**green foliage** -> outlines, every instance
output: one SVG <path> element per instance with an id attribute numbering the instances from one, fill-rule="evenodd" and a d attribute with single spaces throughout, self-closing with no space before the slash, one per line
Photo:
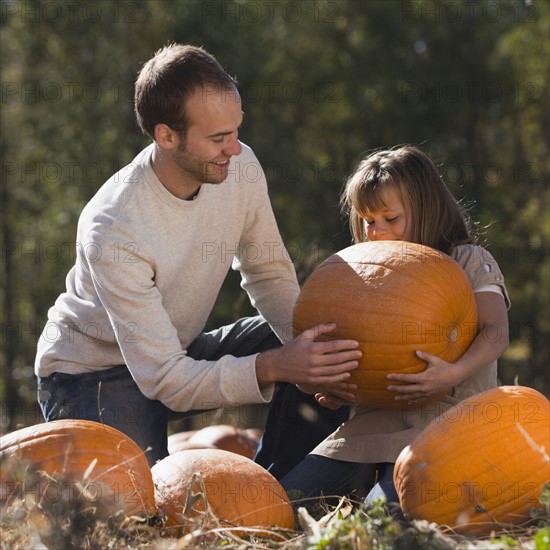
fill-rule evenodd
<path id="1" fill-rule="evenodd" d="M 316 550 L 368 548 L 376 548 L 381 550 L 397 548 L 411 548 L 409 539 L 406 543 L 410 546 L 403 546 L 398 541 L 402 540 L 404 530 L 400 523 L 394 520 L 385 510 L 383 501 L 368 507 L 364 505 L 347 518 L 339 516 L 338 520 L 325 529 L 318 535 L 309 537 L 307 546 L 308 550 Z"/>
<path id="2" fill-rule="evenodd" d="M 387 509 L 385 500 L 367 505 L 363 504 L 346 517 L 340 516 L 329 520 L 327 524 L 308 537 L 304 547 L 308 550 L 457 550 L 465 549 L 492 550 L 513 550 L 533 547 L 537 550 L 547 550 L 550 532 L 547 525 L 542 527 L 525 527 L 512 530 L 503 527 L 491 537 L 477 540 L 454 534 L 448 529 L 444 530 L 436 524 L 423 521 L 408 521 L 399 514 Z M 548 522 L 548 513 L 544 519 Z"/>
<path id="3" fill-rule="evenodd" d="M 238 80 L 246 116 L 240 139 L 251 145 L 265 167 L 278 220 L 301 280 L 325 257 L 350 243 L 350 234 L 337 206 L 342 183 L 367 150 L 408 142 L 423 145 L 441 166 L 441 172 L 457 197 L 473 203 L 472 214 L 486 229 L 484 236 L 503 270 L 512 301 L 510 313 L 511 347 L 500 362 L 502 383 L 517 381 L 548 393 L 549 333 L 549 187 L 550 161 L 548 87 L 550 5 L 544 0 L 471 1 L 467 0 L 307 0 L 303 2 L 251 0 L 164 0 L 80 2 L 22 0 L 1 2 L 2 100 L 1 135 L 2 319 L 0 396 L 3 406 L 2 425 L 37 421 L 30 404 L 34 401 L 35 384 L 32 371 L 36 343 L 50 307 L 64 287 L 64 277 L 74 261 L 76 221 L 83 206 L 110 175 L 125 164 L 148 142 L 135 125 L 132 102 L 133 82 L 141 64 L 166 42 L 177 41 L 206 46 Z M 224 323 L 252 311 L 238 286 L 238 277 L 231 276 L 208 323 Z"/>
<path id="4" fill-rule="evenodd" d="M 535 550 L 547 550 L 550 546 L 550 528 L 546 527 L 547 528 L 540 529 L 536 534 L 534 538 Z"/>
<path id="5" fill-rule="evenodd" d="M 550 514 L 550 482 L 547 482 L 544 486 L 541 492 L 540 502 L 545 506 L 548 513 Z"/>

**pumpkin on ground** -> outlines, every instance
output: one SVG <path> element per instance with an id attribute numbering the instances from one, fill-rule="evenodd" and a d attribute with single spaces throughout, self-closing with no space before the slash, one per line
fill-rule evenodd
<path id="1" fill-rule="evenodd" d="M 31 497 L 41 504 L 53 504 L 64 499 L 84 498 L 90 505 L 97 506 L 100 516 L 108 516 L 121 509 L 128 515 L 155 515 L 154 490 L 151 471 L 143 452 L 134 441 L 121 432 L 109 426 L 93 421 L 63 419 L 28 427 L 6 434 L 0 438 L 0 502 L 8 504 L 11 499 Z"/>
<path id="2" fill-rule="evenodd" d="M 356 339 L 363 354 L 349 381 L 358 385 L 355 402 L 371 407 L 400 408 L 402 403 L 394 400 L 395 394 L 386 389 L 389 383 L 385 376 L 390 373 L 416 373 L 425 369 L 426 364 L 415 355 L 416 350 L 423 350 L 436 355 L 449 362 L 455 362 L 470 345 L 477 332 L 477 308 L 470 283 L 463 269 L 449 256 L 428 247 L 402 241 L 377 241 L 353 245 L 329 257 L 317 267 L 303 285 L 294 309 L 293 326 L 295 335 L 318 324 L 335 322 L 338 328 L 324 339 Z"/>
<path id="3" fill-rule="evenodd" d="M 486 391 L 463 401 L 448 410 L 429 424 L 426 428 L 399 456 L 394 471 L 394 480 L 403 512 L 412 519 L 422 519 L 450 527 L 463 534 L 483 536 L 507 524 L 517 525 L 529 520 L 531 509 L 541 507 L 540 498 L 543 485 L 550 480 L 550 404 L 546 397 L 533 389 L 519 386 L 503 386 Z"/>
<path id="4" fill-rule="evenodd" d="M 204 527 L 212 526 L 214 521 L 219 521 L 223 527 L 245 527 L 254 532 L 267 534 L 272 526 L 287 529 L 294 529 L 294 515 L 292 507 L 283 488 L 271 474 L 248 458 L 231 452 L 217 449 L 182 450 L 161 460 L 152 467 L 156 504 L 160 512 L 164 514 L 168 534 L 179 536 L 189 532 L 198 524 Z M 237 529 L 235 533 L 241 535 L 247 531 Z M 215 520 L 207 513 L 209 509 L 214 516 Z"/>
<path id="5" fill-rule="evenodd" d="M 261 431 L 250 429 L 244 429 L 229 425 L 212 425 L 201 429 L 188 432 L 180 432 L 173 434 L 168 437 L 168 449 L 170 454 L 183 450 L 211 448 L 224 450 L 236 453 L 251 459 L 254 457 L 261 437 Z"/>

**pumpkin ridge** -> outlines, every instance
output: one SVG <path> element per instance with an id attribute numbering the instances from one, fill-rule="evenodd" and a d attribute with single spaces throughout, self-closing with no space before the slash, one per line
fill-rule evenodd
<path id="1" fill-rule="evenodd" d="M 203 497 L 214 515 L 225 523 L 244 528 L 249 531 L 266 531 L 272 524 L 287 528 L 294 528 L 294 513 L 284 490 L 277 480 L 266 470 L 246 457 L 219 449 L 195 449 L 178 451 L 155 464 L 152 469 L 157 505 L 166 516 L 166 526 L 170 528 L 181 527 L 184 534 L 193 522 L 197 520 L 208 522 L 209 518 L 205 515 L 200 515 L 202 505 L 188 507 L 188 492 L 194 488 L 193 483 L 200 479 L 199 485 L 204 488 Z M 185 510 L 185 517 L 181 516 Z M 202 499 L 199 504 L 205 503 Z"/>
<path id="2" fill-rule="evenodd" d="M 354 370 L 349 381 L 359 386 L 355 402 L 370 407 L 401 408 L 401 403 L 394 400 L 394 394 L 378 386 L 389 372 L 422 372 L 427 364 L 416 356 L 415 351 L 421 349 L 452 363 L 461 356 L 473 340 L 474 334 L 469 328 L 477 323 L 477 309 L 471 286 L 464 271 L 455 261 L 428 247 L 392 241 L 377 241 L 357 244 L 347 248 L 328 258 L 315 269 L 303 285 L 294 307 L 293 326 L 295 335 L 315 325 L 330 322 L 336 323 L 336 331 L 323 339 L 356 339 L 363 354 L 359 362 L 359 368 Z"/>
<path id="3" fill-rule="evenodd" d="M 467 399 L 450 409 L 447 421 L 442 417 L 431 422 L 425 429 L 397 459 L 394 479 L 403 511 L 410 517 L 448 525 L 462 534 L 488 534 L 502 523 L 516 524 L 528 519 L 531 508 L 539 507 L 538 494 L 548 478 L 548 456 L 539 449 L 549 446 L 550 438 L 549 412 L 550 404 L 544 396 L 530 388 L 504 386 L 483 392 Z M 503 453 L 499 443 L 505 438 L 511 452 Z M 526 426 L 527 439 L 521 431 Z M 455 422 L 448 421 L 456 413 Z M 460 489 L 460 498 L 454 498 Z M 439 484 L 434 488 L 433 479 Z"/>
<path id="4" fill-rule="evenodd" d="M 40 487 L 53 483 L 76 482 L 84 488 L 94 486 L 95 497 L 102 499 L 100 505 L 94 501 L 98 510 L 112 511 L 121 508 L 129 515 L 143 514 L 152 515 L 156 513 L 152 478 L 149 466 L 143 452 L 136 443 L 117 430 L 92 421 L 65 419 L 45 423 L 15 431 L 0 438 L 0 458 L 7 460 L 0 473 L 3 483 L 10 484 L 10 479 L 16 480 L 18 466 L 22 463 L 29 466 L 28 472 L 44 472 L 46 481 L 40 481 Z M 3 497 L 10 500 L 12 493 L 8 491 Z"/>

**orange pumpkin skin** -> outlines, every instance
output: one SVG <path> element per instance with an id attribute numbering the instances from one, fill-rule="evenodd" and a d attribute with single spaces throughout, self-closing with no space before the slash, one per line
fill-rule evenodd
<path id="1" fill-rule="evenodd" d="M 209 448 L 220 449 L 236 453 L 251 459 L 254 457 L 260 440 L 260 436 L 250 430 L 246 430 L 230 425 L 212 425 L 190 433 L 182 432 L 170 435 L 168 439 L 168 447 L 170 454 L 174 453 L 181 450 L 202 449 Z"/>
<path id="2" fill-rule="evenodd" d="M 61 498 L 62 491 L 72 499 L 70 491 L 76 483 L 85 488 L 91 504 L 101 507 L 101 515 L 109 515 L 121 509 L 128 515 L 155 515 L 154 488 L 150 468 L 143 452 L 136 443 L 123 433 L 109 426 L 92 421 L 65 419 L 27 427 L 0 437 L 0 459 L 2 466 L 0 473 L 1 492 L 0 501 L 5 503 L 11 498 L 32 492 L 34 498 L 47 500 L 51 504 L 53 500 Z M 25 487 L 25 483 L 32 483 L 25 473 L 23 481 L 18 470 L 27 467 L 33 472 L 44 471 L 38 486 L 34 480 L 31 487 Z"/>
<path id="3" fill-rule="evenodd" d="M 399 455 L 394 472 L 394 480 L 404 514 L 414 519 L 422 519 L 451 527 L 460 534 L 481 536 L 488 535 L 502 524 L 520 524 L 528 520 L 530 509 L 541 506 L 539 499 L 543 485 L 550 480 L 550 402 L 534 389 L 518 386 L 504 386 L 489 390 L 462 401 L 431 422 L 419 436 Z"/>
<path id="4" fill-rule="evenodd" d="M 208 518 L 203 515 L 206 508 L 203 494 L 201 495 L 201 479 L 210 509 L 224 526 L 235 526 L 253 528 L 257 533 L 274 526 L 289 529 L 294 529 L 294 515 L 292 507 L 284 490 L 277 480 L 267 471 L 246 457 L 227 451 L 217 449 L 182 450 L 163 459 L 152 467 L 156 504 L 160 512 L 164 513 L 166 526 L 174 528 L 167 533 L 185 534 L 201 516 L 208 525 Z M 188 496 L 192 495 L 200 495 L 190 506 Z M 235 534 L 243 534 L 238 529 Z M 186 503 L 189 507 L 186 511 Z"/>
<path id="5" fill-rule="evenodd" d="M 416 350 L 423 350 L 436 355 L 449 362 L 455 362 L 470 345 L 477 332 L 477 308 L 471 285 L 463 269 L 449 256 L 428 247 L 402 241 L 377 241 L 353 245 L 329 257 L 316 268 L 304 284 L 295 305 L 293 316 L 293 329 L 295 335 L 320 323 L 335 323 L 338 328 L 324 339 L 356 339 L 363 354 L 349 381 L 358 385 L 355 402 L 369 407 L 386 408 L 400 408 L 403 402 L 395 401 L 395 394 L 386 389 L 390 382 L 385 377 L 390 373 L 418 373 L 425 369 L 426 364 L 415 355 Z"/>

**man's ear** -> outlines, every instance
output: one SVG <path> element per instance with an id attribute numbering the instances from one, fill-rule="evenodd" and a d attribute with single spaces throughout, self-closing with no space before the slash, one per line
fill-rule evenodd
<path id="1" fill-rule="evenodd" d="M 154 133 L 155 141 L 161 148 L 166 149 L 171 149 L 177 146 L 178 140 L 177 133 L 173 130 L 167 125 L 162 123 L 160 123 L 155 126 Z"/>

